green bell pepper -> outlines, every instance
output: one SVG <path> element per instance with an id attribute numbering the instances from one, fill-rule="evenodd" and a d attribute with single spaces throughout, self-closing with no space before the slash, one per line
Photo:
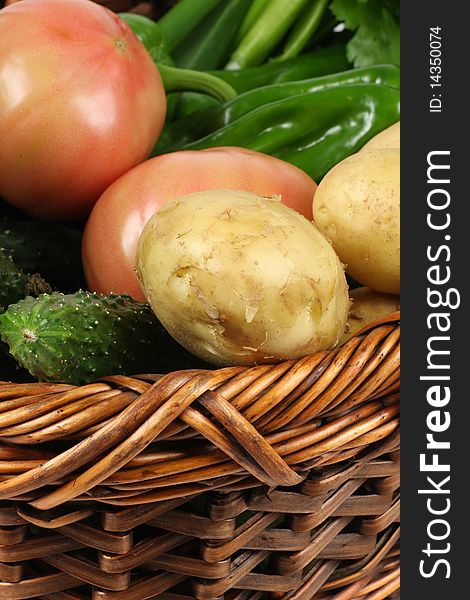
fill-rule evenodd
<path id="1" fill-rule="evenodd" d="M 264 87 L 242 95 L 213 109 L 204 109 L 187 118 L 166 126 L 152 155 L 185 149 L 199 149 L 224 146 L 242 146 L 276 156 L 300 167 L 316 180 L 321 179 L 328 170 L 358 149 L 373 136 L 400 119 L 400 94 L 396 83 L 399 71 L 396 67 L 386 65 L 354 70 L 328 77 Z"/>
<path id="2" fill-rule="evenodd" d="M 271 61 L 259 66 L 245 68 L 237 71 L 219 70 L 209 72 L 227 82 L 240 94 L 264 86 L 285 82 L 298 81 L 311 78 L 338 73 L 349 69 L 350 66 L 346 57 L 346 47 L 341 45 L 332 45 L 281 62 Z"/>
<path id="3" fill-rule="evenodd" d="M 260 66 L 250 67 L 235 71 L 223 70 L 208 71 L 209 73 L 227 82 L 239 94 L 261 87 L 278 83 L 308 79 L 340 72 L 347 69 L 349 65 L 346 56 L 345 46 L 334 45 L 280 62 L 269 62 Z M 213 106 L 218 103 L 209 96 L 188 92 L 181 95 L 178 107 L 176 118 L 182 118 L 202 108 Z"/>
<path id="4" fill-rule="evenodd" d="M 320 91 L 334 87 L 340 87 L 357 83 L 371 83 L 382 84 L 393 87 L 399 87 L 399 68 L 393 65 L 377 65 L 372 67 L 359 68 L 321 77 L 261 87 L 240 95 L 229 101 L 204 109 L 172 123 L 167 124 L 162 133 L 156 150 L 160 153 L 179 148 L 205 137 L 215 134 L 219 130 L 232 124 L 237 120 L 255 110 L 272 104 L 278 101 L 300 95 L 311 96 Z M 235 145 L 243 145 L 242 142 Z"/>

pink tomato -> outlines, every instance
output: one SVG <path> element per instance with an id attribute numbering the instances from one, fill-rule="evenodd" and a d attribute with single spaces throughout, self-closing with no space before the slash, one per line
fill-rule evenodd
<path id="1" fill-rule="evenodd" d="M 166 109 L 166 100 L 161 78 L 147 51 L 130 28 L 111 11 L 88 0 L 24 0 L 0 10 L 0 196 L 34 217 L 49 219 L 71 219 L 86 216 L 99 196 L 114 180 L 147 157 L 162 128 Z"/>
<path id="2" fill-rule="evenodd" d="M 128 293 L 136 299 L 143 300 L 144 296 L 134 270 L 137 243 L 142 229 L 152 215 L 165 203 L 190 193 L 211 189 L 237 189 L 267 196 L 280 195 L 284 203 L 312 220 L 312 199 L 317 185 L 308 175 L 298 168 L 281 160 L 255 151 L 232 147 L 223 147 L 198 151 L 182 151 L 159 156 L 142 163 L 121 177 L 106 190 L 94 207 L 85 229 L 83 244 L 83 258 L 85 274 L 89 288 L 94 291 L 104 293 Z"/>

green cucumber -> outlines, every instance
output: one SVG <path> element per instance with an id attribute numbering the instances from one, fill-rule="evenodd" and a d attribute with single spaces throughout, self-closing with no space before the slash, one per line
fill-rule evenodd
<path id="1" fill-rule="evenodd" d="M 147 304 L 137 302 L 128 296 L 111 294 L 107 296 L 81 291 L 66 295 L 57 292 L 41 295 L 37 298 L 28 297 L 10 306 L 6 312 L 0 315 L 0 337 L 8 346 L 13 357 L 37 379 L 43 381 L 53 381 L 81 385 L 106 375 L 146 373 L 161 373 L 184 368 L 200 368 L 204 365 L 180 346 L 163 328 Z"/>
<path id="2" fill-rule="evenodd" d="M 10 253 L 5 249 L 0 247 L 0 313 L 4 312 L 8 306 L 29 295 L 37 295 L 41 293 L 51 291 L 50 287 L 39 274 L 29 275 L 17 267 Z"/>
<path id="3" fill-rule="evenodd" d="M 82 232 L 78 229 L 57 224 L 31 221 L 27 220 L 0 219 L 0 248 L 6 249 L 11 255 L 17 267 L 28 273 L 40 273 L 51 285 L 55 289 L 65 292 L 72 292 L 85 286 L 81 258 L 81 244 Z"/>
<path id="4" fill-rule="evenodd" d="M 50 291 L 50 287 L 39 275 L 27 275 L 15 265 L 9 252 L 0 247 L 0 313 L 6 311 L 9 305 L 14 303 L 30 294 L 45 292 Z M 12 356 L 8 354 L 8 346 L 0 341 L 0 381 L 9 380 L 14 380 L 18 382 L 31 381 L 31 376 L 15 362 Z"/>

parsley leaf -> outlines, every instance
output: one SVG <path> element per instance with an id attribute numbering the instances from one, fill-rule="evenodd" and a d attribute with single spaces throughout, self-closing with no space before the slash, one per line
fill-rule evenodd
<path id="1" fill-rule="evenodd" d="M 356 32 L 347 45 L 347 59 L 357 67 L 380 63 L 387 63 L 400 64 L 400 47 L 399 0 L 333 0 L 331 8 L 337 18 L 344 22 L 346 28 Z"/>

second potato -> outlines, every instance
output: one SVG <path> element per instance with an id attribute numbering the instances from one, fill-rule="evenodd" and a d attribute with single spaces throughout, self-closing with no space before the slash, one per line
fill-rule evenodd
<path id="1" fill-rule="evenodd" d="M 380 292 L 396 294 L 400 294 L 400 151 L 396 149 L 377 149 L 369 151 L 362 151 L 344 160 L 337 165 L 324 177 L 315 194 L 313 205 L 314 222 L 328 238 L 342 262 L 346 264 L 346 272 L 363 285 Z"/>

